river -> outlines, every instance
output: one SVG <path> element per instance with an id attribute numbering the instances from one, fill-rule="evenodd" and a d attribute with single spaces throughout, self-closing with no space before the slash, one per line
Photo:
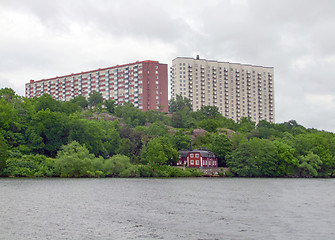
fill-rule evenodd
<path id="1" fill-rule="evenodd" d="M 1 178 L 0 183 L 0 239 L 10 240 L 31 239 L 217 239 L 304 239 L 335 239 L 335 179 L 304 179 L 206 178 L 146 179 L 19 179 Z"/>

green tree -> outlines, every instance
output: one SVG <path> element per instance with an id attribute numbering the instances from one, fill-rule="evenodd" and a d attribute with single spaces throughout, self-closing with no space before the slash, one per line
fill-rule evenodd
<path id="1" fill-rule="evenodd" d="M 61 110 L 59 111 L 66 113 L 68 115 L 69 115 L 76 112 L 80 112 L 82 110 L 80 106 L 70 101 L 68 101 L 61 104 Z"/>
<path id="2" fill-rule="evenodd" d="M 192 144 L 193 148 L 196 149 L 205 148 L 209 148 L 213 140 L 213 135 L 209 133 L 205 132 L 207 133 L 204 135 L 200 135 L 193 139 Z"/>
<path id="3" fill-rule="evenodd" d="M 171 118 L 167 117 L 166 113 L 165 113 L 158 111 L 148 110 L 150 111 L 146 111 L 145 113 L 147 121 L 151 123 L 160 122 L 164 123 L 164 124 L 168 125 L 172 124 L 170 123 L 170 119 Z"/>
<path id="4" fill-rule="evenodd" d="M 230 139 L 225 135 L 221 134 L 221 135 L 216 134 L 212 139 L 212 141 L 210 145 L 209 146 L 209 151 L 210 149 L 213 153 L 214 152 L 218 159 L 219 166 L 226 166 L 226 158 L 231 154 L 232 150 L 232 143 Z"/>
<path id="5" fill-rule="evenodd" d="M 115 154 L 118 148 L 120 137 L 118 130 L 119 126 L 118 121 L 114 122 L 101 120 L 97 121 L 92 121 L 85 119 L 75 118 L 70 121 L 69 141 L 76 141 L 88 148 L 89 152 L 93 153 L 97 156 L 102 156 L 106 158 Z"/>
<path id="6" fill-rule="evenodd" d="M 6 159 L 7 159 L 9 154 L 8 149 L 8 147 L 4 138 L 0 132 L 0 177 L 2 173 L 2 172 L 6 165 Z"/>
<path id="7" fill-rule="evenodd" d="M 178 153 L 176 149 L 175 150 L 167 137 L 157 137 L 155 138 L 150 139 L 146 146 L 142 149 L 141 155 L 141 159 L 143 163 L 146 163 L 153 167 L 159 166 L 167 164 L 173 164 L 178 158 Z"/>
<path id="8" fill-rule="evenodd" d="M 116 106 L 115 111 L 115 115 L 118 117 L 123 118 L 123 121 L 127 124 L 132 127 L 140 126 L 144 124 L 146 122 L 145 113 L 138 109 L 139 108 L 134 107 L 134 105 L 130 103 L 123 103 L 125 104 Z"/>
<path id="9" fill-rule="evenodd" d="M 130 163 L 130 158 L 124 155 L 119 155 L 119 154 L 111 157 L 105 161 L 105 171 L 107 176 L 114 177 L 134 177 L 138 176 L 138 174 L 136 166 Z"/>
<path id="10" fill-rule="evenodd" d="M 330 176 L 335 168 L 335 149 L 334 151 L 335 136 L 333 133 L 321 132 L 314 132 L 310 133 L 305 133 L 296 135 L 291 143 L 296 150 L 296 156 L 298 157 L 301 155 L 305 156 L 311 152 L 319 156 L 322 163 L 321 167 L 318 171 L 319 176 L 323 175 L 324 176 Z"/>
<path id="11" fill-rule="evenodd" d="M 88 102 L 84 96 L 80 95 L 77 96 L 70 100 L 70 102 L 71 102 L 81 107 L 81 109 L 83 109 L 87 108 L 88 104 Z"/>
<path id="12" fill-rule="evenodd" d="M 164 124 L 160 122 L 156 122 L 152 124 L 148 127 L 148 128 L 146 132 L 150 135 L 153 136 L 167 136 L 168 134 L 168 130 L 169 130 L 167 126 Z"/>
<path id="13" fill-rule="evenodd" d="M 218 110 L 218 107 L 214 106 L 202 106 L 200 110 L 196 111 L 198 112 L 198 118 L 199 120 L 204 119 L 215 119 L 220 115 L 221 115 Z"/>
<path id="14" fill-rule="evenodd" d="M 276 148 L 274 144 L 270 141 L 266 139 L 260 139 L 254 138 L 240 144 L 238 148 L 232 152 L 231 156 L 227 160 L 227 164 L 231 171 L 238 176 L 245 177 L 278 176 L 277 167 L 278 165 L 276 157 Z"/>
<path id="15" fill-rule="evenodd" d="M 88 102 L 89 106 L 94 107 L 102 104 L 103 102 L 103 98 L 101 93 L 94 91 L 90 93 L 88 98 Z"/>
<path id="16" fill-rule="evenodd" d="M 179 111 L 172 113 L 171 120 L 171 125 L 176 128 L 195 128 L 196 126 L 196 120 L 191 116 L 191 112 L 189 110 L 185 110 L 183 111 Z"/>
<path id="17" fill-rule="evenodd" d="M 78 142 L 74 141 L 64 146 L 63 145 L 61 151 L 58 152 L 56 159 L 55 165 L 59 172 L 61 177 L 87 177 L 94 176 L 99 175 L 97 176 L 103 175 L 103 158 L 95 158 L 94 154 L 90 154 L 87 148 L 81 145 Z M 101 165 L 101 169 L 97 169 L 94 167 Z"/>
<path id="18" fill-rule="evenodd" d="M 47 94 L 43 94 L 41 97 L 37 98 L 37 100 L 35 104 L 35 111 L 37 112 L 43 110 L 49 109 L 52 112 L 61 111 L 61 103 L 53 98 L 53 97 Z"/>
<path id="19" fill-rule="evenodd" d="M 128 127 L 130 126 L 125 126 L 120 129 L 120 134 L 121 140 L 118 148 L 117 153 L 129 156 L 132 163 L 139 163 L 141 151 L 143 144 L 146 144 L 148 140 L 148 136 L 145 134 L 145 130 L 143 131 L 137 130 L 138 126 L 134 129 Z"/>
<path id="20" fill-rule="evenodd" d="M 198 125 L 201 128 L 209 132 L 213 132 L 213 133 L 217 132 L 218 124 L 216 120 L 214 119 L 204 119 L 200 121 Z"/>
<path id="21" fill-rule="evenodd" d="M 105 103 L 103 103 L 109 113 L 114 114 L 115 112 L 115 108 L 117 105 L 115 101 L 110 99 L 108 99 L 103 102 Z"/>
<path id="22" fill-rule="evenodd" d="M 172 143 L 175 149 L 180 150 L 184 150 L 189 149 L 191 141 L 191 136 L 183 131 L 185 130 L 178 130 L 171 138 Z"/>
<path id="23" fill-rule="evenodd" d="M 192 105 L 190 100 L 187 98 L 180 95 L 176 95 L 176 96 L 175 100 L 173 97 L 169 102 L 169 112 L 171 113 L 179 111 L 190 111 L 192 109 Z"/>
<path id="24" fill-rule="evenodd" d="M 6 176 L 23 177 L 50 177 L 58 175 L 55 170 L 54 165 L 54 159 L 45 157 L 44 155 L 35 155 L 32 154 L 28 155 L 24 155 L 13 157 L 8 158 L 6 166 L 4 172 Z"/>
<path id="25" fill-rule="evenodd" d="M 255 129 L 255 125 L 256 123 L 251 120 L 251 118 L 242 117 L 240 121 L 238 123 L 238 130 L 239 132 L 248 133 L 254 130 Z"/>
<path id="26" fill-rule="evenodd" d="M 276 147 L 276 158 L 278 162 L 278 176 L 287 176 L 294 175 L 296 174 L 296 170 L 299 164 L 299 163 L 298 159 L 294 156 L 295 153 L 295 149 L 287 144 L 283 142 L 277 140 L 273 142 Z"/>
<path id="27" fill-rule="evenodd" d="M 51 157 L 55 157 L 57 153 L 61 146 L 67 143 L 68 137 L 69 128 L 68 123 L 69 122 L 68 118 L 64 113 L 56 112 L 52 112 L 48 109 L 44 110 L 41 110 L 34 115 L 27 130 L 28 145 L 32 148 L 35 153 L 42 154 Z"/>
<path id="28" fill-rule="evenodd" d="M 221 128 L 230 129 L 236 131 L 238 128 L 238 123 L 236 123 L 233 119 L 222 117 L 224 116 L 220 115 L 216 117 L 217 123 L 218 123 L 218 127 Z"/>
<path id="29" fill-rule="evenodd" d="M 0 101 L 0 132 L 1 130 L 4 134 L 7 131 L 11 131 L 11 130 L 16 128 L 18 121 L 19 123 L 18 113 L 16 109 L 15 110 L 14 105 L 8 102 L 3 98 L 1 98 Z"/>
<path id="30" fill-rule="evenodd" d="M 300 156 L 299 159 L 300 164 L 299 165 L 300 176 L 303 177 L 314 177 L 318 176 L 318 171 L 321 167 L 322 163 L 319 156 L 311 152 L 310 152 L 305 156 Z"/>
<path id="31" fill-rule="evenodd" d="M 17 95 L 16 95 L 14 90 L 10 88 L 4 88 L 0 89 L 0 99 L 4 99 L 5 101 L 10 102 L 14 99 L 18 98 Z"/>

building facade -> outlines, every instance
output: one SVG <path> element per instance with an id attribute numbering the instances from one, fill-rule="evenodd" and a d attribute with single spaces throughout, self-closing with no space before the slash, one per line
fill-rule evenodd
<path id="1" fill-rule="evenodd" d="M 183 166 L 199 168 L 209 168 L 218 167 L 218 161 L 214 153 L 210 151 L 206 150 L 188 150 L 190 151 L 185 150 L 181 150 L 180 152 L 179 159 L 177 166 Z"/>
<path id="2" fill-rule="evenodd" d="M 257 123 L 262 120 L 274 123 L 275 119 L 274 90 L 273 83 L 274 67 L 267 67 L 257 66 L 235 63 L 223 62 L 200 59 L 198 55 L 195 59 L 191 58 L 177 57 L 172 62 L 171 71 L 171 97 L 174 98 L 179 95 L 190 99 L 193 107 L 194 111 L 198 110 L 203 106 L 216 106 L 221 114 L 226 117 L 238 121 L 243 117 L 249 118 Z"/>
<path id="3" fill-rule="evenodd" d="M 62 101 L 68 101 L 79 95 L 85 96 L 87 99 L 91 92 L 95 91 L 101 93 L 104 99 L 109 99 L 114 100 L 119 104 L 127 102 L 133 103 L 134 106 L 144 111 L 151 110 L 155 110 L 168 111 L 168 79 L 167 64 L 162 64 L 157 61 L 144 61 L 138 62 L 90 71 L 84 72 L 58 77 L 36 81 L 32 80 L 25 85 L 25 97 L 38 97 L 45 93 L 51 95 L 54 99 Z"/>

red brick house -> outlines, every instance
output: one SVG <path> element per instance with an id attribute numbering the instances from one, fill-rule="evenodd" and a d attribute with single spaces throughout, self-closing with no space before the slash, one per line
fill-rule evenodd
<path id="1" fill-rule="evenodd" d="M 218 167 L 218 161 L 214 153 L 210 151 L 206 150 L 181 150 L 180 153 L 179 157 L 179 161 L 176 166 L 183 166 L 199 168 L 205 168 Z"/>

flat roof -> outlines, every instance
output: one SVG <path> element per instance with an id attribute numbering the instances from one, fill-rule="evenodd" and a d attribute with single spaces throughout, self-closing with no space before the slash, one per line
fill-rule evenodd
<path id="1" fill-rule="evenodd" d="M 273 68 L 275 67 L 270 67 L 258 65 L 246 64 L 235 62 L 220 61 L 216 60 L 209 60 L 201 58 L 197 59 L 198 58 L 186 57 L 177 57 L 172 60 L 173 61 L 177 59 L 181 59 L 196 60 L 200 60 L 210 62 L 222 63 L 233 64 L 238 64 L 243 66 L 258 67 L 269 68 Z"/>
<path id="2" fill-rule="evenodd" d="M 167 64 L 159 63 L 159 61 L 147 60 L 143 60 L 145 61 L 138 61 L 131 63 L 119 65 L 108 67 L 96 69 L 94 70 L 86 71 L 78 73 L 74 73 L 66 75 L 58 76 L 55 77 L 38 80 L 30 80 L 30 82 L 25 84 L 28 84 L 33 83 L 40 82 L 48 80 L 52 80 L 61 78 L 73 76 L 78 75 L 85 74 L 98 71 L 102 71 L 110 69 L 118 68 L 127 66 L 131 65 L 147 63 L 156 63 L 164 65 L 168 65 Z"/>

